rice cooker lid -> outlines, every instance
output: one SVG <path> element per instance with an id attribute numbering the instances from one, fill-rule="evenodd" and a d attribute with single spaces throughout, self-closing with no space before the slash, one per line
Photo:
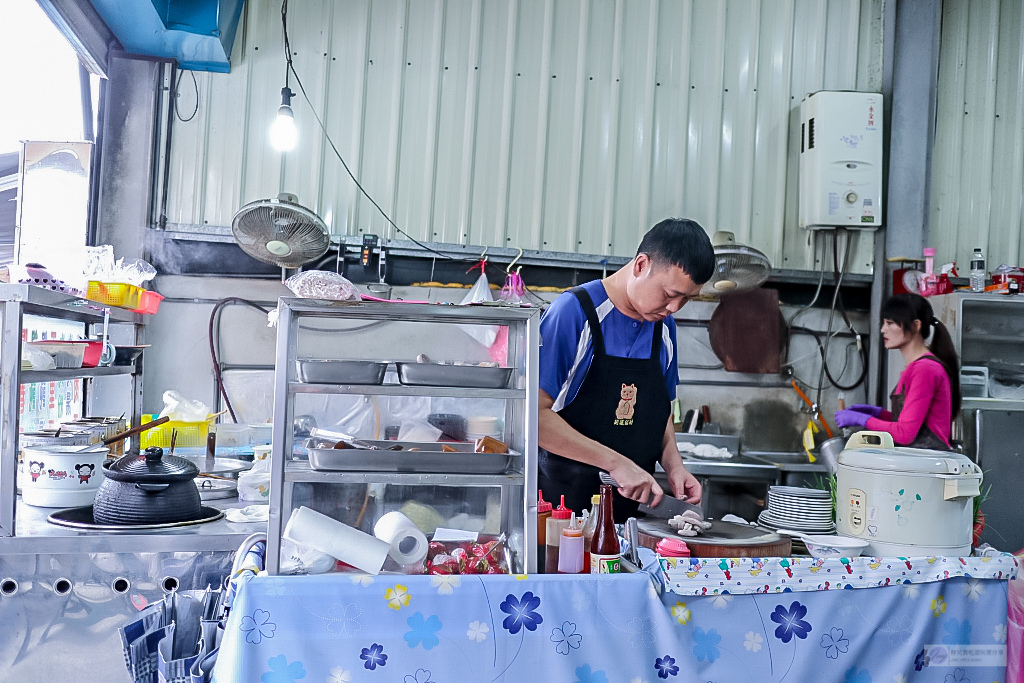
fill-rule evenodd
<path id="1" fill-rule="evenodd" d="M 966 475 L 977 473 L 977 466 L 964 455 L 951 452 L 903 447 L 887 448 L 867 448 L 847 449 L 841 452 L 838 458 L 838 464 L 863 469 L 900 473 Z"/>

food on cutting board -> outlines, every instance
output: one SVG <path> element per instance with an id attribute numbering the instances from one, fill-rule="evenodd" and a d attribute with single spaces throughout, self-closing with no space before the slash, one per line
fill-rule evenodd
<path id="1" fill-rule="evenodd" d="M 710 521 L 706 521 L 696 512 L 692 510 L 686 510 L 683 514 L 675 516 L 668 520 L 668 524 L 670 528 L 676 529 L 678 534 L 682 536 L 694 537 L 706 530 L 711 528 L 712 525 Z"/>

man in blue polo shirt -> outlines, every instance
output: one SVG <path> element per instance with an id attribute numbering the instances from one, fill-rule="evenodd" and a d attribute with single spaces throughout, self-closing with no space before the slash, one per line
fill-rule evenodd
<path id="1" fill-rule="evenodd" d="M 653 477 L 655 462 L 661 462 L 674 496 L 696 503 L 701 499 L 701 486 L 684 466 L 676 444 L 670 409 L 678 381 L 675 326 L 671 317 L 712 277 L 715 260 L 713 248 L 704 229 L 692 220 L 667 219 L 646 233 L 633 260 L 603 280 L 591 281 L 560 295 L 546 311 L 540 323 L 539 462 L 538 485 L 550 500 L 564 494 L 568 506 L 577 511 L 589 508 L 590 497 L 599 491 L 599 471 L 607 471 L 619 485 L 614 504 L 616 522 L 634 514 L 640 502 L 656 505 L 664 493 Z"/>

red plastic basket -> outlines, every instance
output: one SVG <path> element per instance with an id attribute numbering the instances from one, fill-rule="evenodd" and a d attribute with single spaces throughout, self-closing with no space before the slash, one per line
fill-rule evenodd
<path id="1" fill-rule="evenodd" d="M 160 304 L 164 297 L 160 294 L 156 292 L 148 290 L 143 290 L 140 295 L 138 308 L 133 309 L 135 312 L 145 314 L 157 314 Z"/>

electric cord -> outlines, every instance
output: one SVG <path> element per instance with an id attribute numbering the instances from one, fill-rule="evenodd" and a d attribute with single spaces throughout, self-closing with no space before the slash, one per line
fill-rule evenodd
<path id="1" fill-rule="evenodd" d="M 239 297 L 228 297 L 217 302 L 211 312 L 208 325 L 208 333 L 209 345 L 215 378 L 219 394 L 223 399 L 233 421 L 237 423 L 237 417 L 224 385 L 222 373 L 218 356 L 219 328 L 219 314 L 223 307 L 229 304 L 235 304 L 244 305 L 260 311 L 265 315 L 269 313 L 269 309 L 249 300 Z"/>
<path id="2" fill-rule="evenodd" d="M 188 118 L 183 118 L 178 109 L 178 96 L 180 92 L 180 85 L 183 74 L 185 70 L 179 69 L 177 78 L 175 83 L 174 92 L 173 108 L 175 116 L 182 122 L 189 122 L 193 120 L 197 114 L 199 105 L 199 97 L 198 84 L 193 70 L 189 69 L 189 73 L 192 79 L 195 93 L 195 105 L 193 111 Z"/>
<path id="3" fill-rule="evenodd" d="M 428 246 L 415 238 L 396 224 L 382 208 L 364 188 L 351 170 L 330 136 L 321 118 L 305 90 L 300 77 L 293 64 L 287 25 L 287 10 L 289 0 L 282 0 L 281 13 L 286 63 L 286 88 L 288 84 L 288 73 L 294 76 L 300 91 L 308 105 L 324 137 L 342 165 L 347 174 L 359 190 L 393 228 L 422 249 L 446 260 L 460 262 L 472 262 L 472 259 L 458 258 L 450 256 Z"/>

